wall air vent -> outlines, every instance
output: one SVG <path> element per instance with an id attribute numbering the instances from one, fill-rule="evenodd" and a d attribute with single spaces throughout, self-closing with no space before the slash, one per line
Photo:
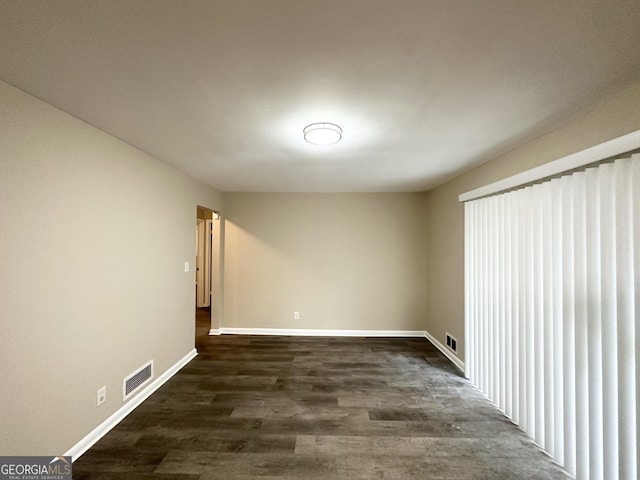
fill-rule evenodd
<path id="1" fill-rule="evenodd" d="M 446 333 L 446 346 L 451 350 L 454 352 L 457 352 L 457 340 L 453 337 L 447 332 Z"/>
<path id="2" fill-rule="evenodd" d="M 143 387 L 153 376 L 153 359 L 123 379 L 123 401 L 125 401 Z"/>

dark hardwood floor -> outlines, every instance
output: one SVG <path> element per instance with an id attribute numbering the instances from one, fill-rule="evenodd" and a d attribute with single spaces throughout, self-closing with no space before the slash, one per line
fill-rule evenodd
<path id="1" fill-rule="evenodd" d="M 197 346 L 200 354 L 74 464 L 74 479 L 234 480 L 371 479 L 564 479 L 569 478 L 537 447 L 474 389 L 426 339 L 225 336 L 208 338 L 203 318 L 199 318 Z"/>

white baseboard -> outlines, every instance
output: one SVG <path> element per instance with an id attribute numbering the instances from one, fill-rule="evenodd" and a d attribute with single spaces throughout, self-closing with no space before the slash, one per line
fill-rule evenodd
<path id="1" fill-rule="evenodd" d="M 464 362 L 457 357 L 454 353 L 438 341 L 435 337 L 425 330 L 330 330 L 299 328 L 222 328 L 216 329 L 216 333 L 209 332 L 209 335 L 231 334 L 232 335 L 277 335 L 297 337 L 420 337 L 425 338 L 431 342 L 446 357 L 457 367 L 464 373 Z"/>
<path id="2" fill-rule="evenodd" d="M 464 362 L 451 352 L 433 336 L 425 331 L 370 330 L 334 330 L 312 329 L 276 329 L 254 328 L 223 328 L 219 329 L 211 329 L 209 335 L 231 334 L 246 335 L 314 336 L 359 337 L 425 337 L 459 369 L 464 373 Z M 64 456 L 71 456 L 74 462 L 152 394 L 188 363 L 197 356 L 197 351 L 193 349 L 181 359 L 152 382 L 141 392 L 126 403 L 65 453 Z"/>
<path id="3" fill-rule="evenodd" d="M 315 336 L 338 337 L 425 337 L 425 331 L 408 331 L 386 330 L 339 330 L 317 329 L 285 329 L 263 328 L 220 328 L 220 334 L 255 335 L 297 336 Z"/>
<path id="4" fill-rule="evenodd" d="M 455 354 L 428 332 L 424 331 L 424 336 L 446 357 L 460 370 L 464 373 L 464 362 L 458 357 Z"/>
<path id="5" fill-rule="evenodd" d="M 153 381 L 143 390 L 138 394 L 132 398 L 113 414 L 109 417 L 64 454 L 64 456 L 71 456 L 74 462 L 91 447 L 145 400 L 174 375 L 190 361 L 197 356 L 197 351 L 194 349 L 181 359 Z"/>
<path id="6" fill-rule="evenodd" d="M 422 337 L 428 340 L 459 369 L 464 373 L 464 362 L 429 333 L 425 331 L 372 330 L 339 330 L 317 329 L 286 329 L 264 328 L 222 328 L 210 330 L 209 335 L 231 334 L 242 335 L 264 335 L 287 336 L 315 336 L 338 337 Z"/>

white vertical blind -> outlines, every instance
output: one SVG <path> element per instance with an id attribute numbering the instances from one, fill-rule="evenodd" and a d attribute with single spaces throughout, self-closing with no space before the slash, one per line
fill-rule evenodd
<path id="1" fill-rule="evenodd" d="M 640 355 L 640 155 L 633 155 L 531 186 L 465 202 L 465 302 L 467 342 L 465 365 L 468 378 L 560 464 L 578 479 L 637 480 L 639 471 Z"/>

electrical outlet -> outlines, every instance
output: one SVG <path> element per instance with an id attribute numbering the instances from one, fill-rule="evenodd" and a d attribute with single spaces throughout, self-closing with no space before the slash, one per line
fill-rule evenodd
<path id="1" fill-rule="evenodd" d="M 295 320 L 299 320 L 300 318 L 300 313 L 298 312 L 294 312 L 294 318 Z"/>
<path id="2" fill-rule="evenodd" d="M 106 386 L 104 386 L 97 390 L 97 406 L 99 406 L 103 404 L 106 400 Z"/>
<path id="3" fill-rule="evenodd" d="M 189 272 L 190 268 L 190 265 L 188 261 L 187 261 L 185 262 L 184 263 L 184 273 Z"/>

